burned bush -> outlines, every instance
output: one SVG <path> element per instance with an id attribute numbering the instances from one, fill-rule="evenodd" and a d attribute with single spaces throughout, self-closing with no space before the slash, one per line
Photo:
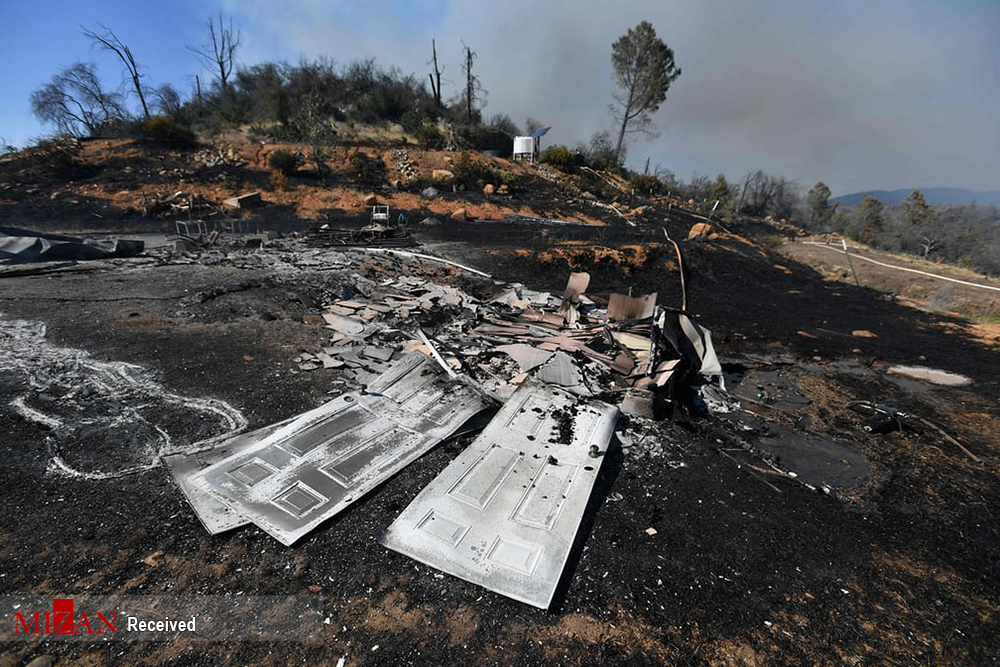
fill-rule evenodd
<path id="1" fill-rule="evenodd" d="M 382 182 L 385 180 L 387 171 L 386 167 L 382 160 L 376 157 L 372 157 L 363 151 L 359 151 L 350 158 L 353 173 L 357 180 L 364 182 Z"/>
<path id="2" fill-rule="evenodd" d="M 290 151 L 284 150 L 278 150 L 271 154 L 268 159 L 268 163 L 272 170 L 276 171 L 286 176 L 291 176 L 295 174 L 301 161 L 298 155 Z"/>

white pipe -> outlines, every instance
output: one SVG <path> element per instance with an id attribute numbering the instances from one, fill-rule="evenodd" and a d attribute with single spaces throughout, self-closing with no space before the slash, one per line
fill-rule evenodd
<path id="1" fill-rule="evenodd" d="M 859 254 L 855 254 L 854 257 L 888 268 L 909 272 L 960 284 L 967 286 L 996 291 L 1000 292 L 1000 287 L 978 284 L 914 269 L 887 264 L 876 260 L 865 257 Z M 839 254 L 842 251 L 823 243 L 807 241 L 802 241 L 803 244 L 827 248 Z"/>
<path id="2" fill-rule="evenodd" d="M 483 277 L 492 279 L 491 275 L 473 268 L 446 259 L 424 254 L 386 248 L 365 248 L 357 250 L 364 252 L 379 252 L 393 254 L 406 257 L 422 259 L 441 263 L 453 266 L 469 272 Z"/>

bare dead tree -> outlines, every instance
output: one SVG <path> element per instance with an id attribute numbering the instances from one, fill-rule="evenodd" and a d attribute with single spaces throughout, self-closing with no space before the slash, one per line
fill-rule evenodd
<path id="1" fill-rule="evenodd" d="M 921 257 L 925 259 L 932 253 L 942 248 L 942 244 L 938 239 L 924 236 L 919 244 L 921 251 Z"/>
<path id="2" fill-rule="evenodd" d="M 779 190 L 785 187 L 784 183 L 780 184 L 764 172 L 759 169 L 748 173 L 744 178 L 741 191 L 740 202 L 738 209 L 739 212 L 755 216 L 763 216 L 771 209 L 776 197 L 780 194 Z"/>
<path id="3" fill-rule="evenodd" d="M 471 48 L 463 44 L 466 56 L 463 67 L 466 77 L 465 101 L 467 113 L 467 120 L 470 125 L 474 123 L 475 114 L 477 101 L 482 101 L 483 96 L 487 93 L 481 86 L 478 78 L 473 72 L 473 64 L 477 54 L 471 50 Z"/>
<path id="4" fill-rule="evenodd" d="M 431 86 L 436 105 L 439 109 L 442 108 L 441 85 L 441 75 L 443 71 L 439 66 L 436 51 L 436 43 L 432 37 L 432 62 L 427 64 L 433 64 L 433 72 L 429 74 L 431 81 Z"/>
<path id="5" fill-rule="evenodd" d="M 42 121 L 55 126 L 58 132 L 79 137 L 97 136 L 107 127 L 127 117 L 119 93 L 105 91 L 102 87 L 94 64 L 76 63 L 70 67 L 56 74 L 49 83 L 32 93 L 30 99 L 33 113 Z"/>
<path id="6" fill-rule="evenodd" d="M 171 84 L 167 83 L 162 85 L 157 89 L 152 92 L 155 99 L 155 104 L 158 108 L 159 112 L 170 117 L 176 117 L 180 112 L 182 105 L 181 95 Z"/>
<path id="7" fill-rule="evenodd" d="M 140 102 L 145 119 L 149 117 L 149 111 L 141 82 L 143 76 L 130 48 L 119 39 L 111 29 L 99 23 L 103 33 L 99 34 L 92 30 L 81 27 L 83 31 L 84 36 L 91 40 L 93 44 L 116 55 L 125 66 L 129 77 Z"/>
<path id="8" fill-rule="evenodd" d="M 233 28 L 232 18 L 226 27 L 222 14 L 217 17 L 209 17 L 208 24 L 211 43 L 198 47 L 187 47 L 201 58 L 206 67 L 215 72 L 218 80 L 221 92 L 225 94 L 229 87 L 229 80 L 234 70 L 236 61 L 236 52 L 241 43 L 241 32 Z"/>

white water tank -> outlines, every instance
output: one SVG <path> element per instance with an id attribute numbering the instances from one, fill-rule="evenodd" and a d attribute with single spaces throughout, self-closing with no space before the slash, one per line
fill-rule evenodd
<path id="1" fill-rule="evenodd" d="M 530 136 L 518 136 L 514 138 L 514 142 L 513 155 L 533 155 L 535 143 L 535 139 Z"/>

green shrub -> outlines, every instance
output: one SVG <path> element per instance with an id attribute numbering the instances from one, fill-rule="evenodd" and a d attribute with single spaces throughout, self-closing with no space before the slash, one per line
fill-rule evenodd
<path id="1" fill-rule="evenodd" d="M 445 142 L 445 138 L 442 132 L 433 121 L 425 120 L 419 127 L 415 134 L 418 141 L 423 148 L 428 149 L 440 149 L 444 148 Z"/>
<path id="2" fill-rule="evenodd" d="M 555 145 L 543 151 L 540 157 L 540 161 L 550 165 L 563 171 L 571 171 L 575 163 L 574 156 L 566 146 L 562 145 Z"/>
<path id="3" fill-rule="evenodd" d="M 760 245 L 770 250 L 776 250 L 784 244 L 785 239 L 777 235 L 767 235 L 757 239 Z"/>
<path id="4" fill-rule="evenodd" d="M 300 139 L 297 133 L 280 123 L 263 124 L 259 123 L 253 123 L 248 127 L 246 132 L 249 139 L 257 141 L 278 142 L 294 142 Z"/>
<path id="5" fill-rule="evenodd" d="M 138 130 L 141 137 L 147 140 L 166 145 L 179 147 L 192 146 L 197 143 L 197 138 L 191 128 L 181 124 L 168 116 L 153 116 L 138 122 Z"/>
<path id="6" fill-rule="evenodd" d="M 472 190 L 481 190 L 485 184 L 514 186 L 517 182 L 517 177 L 513 172 L 492 168 L 486 161 L 478 159 L 473 160 L 468 153 L 462 153 L 454 164 L 452 170 L 455 175 L 455 182 L 461 189 Z"/>
<path id="7" fill-rule="evenodd" d="M 298 168 L 300 161 L 298 155 L 286 150 L 277 150 L 269 156 L 268 161 L 269 166 L 274 170 L 286 176 L 291 176 L 295 174 Z"/>
<path id="8" fill-rule="evenodd" d="M 661 191 L 662 183 L 655 175 L 636 175 L 630 180 L 630 184 L 633 189 L 638 192 L 649 195 L 656 195 Z"/>
<path id="9" fill-rule="evenodd" d="M 420 113 L 411 110 L 404 113 L 400 119 L 400 124 L 405 132 L 412 134 L 415 134 L 419 132 L 424 122 L 428 122 Z"/>

